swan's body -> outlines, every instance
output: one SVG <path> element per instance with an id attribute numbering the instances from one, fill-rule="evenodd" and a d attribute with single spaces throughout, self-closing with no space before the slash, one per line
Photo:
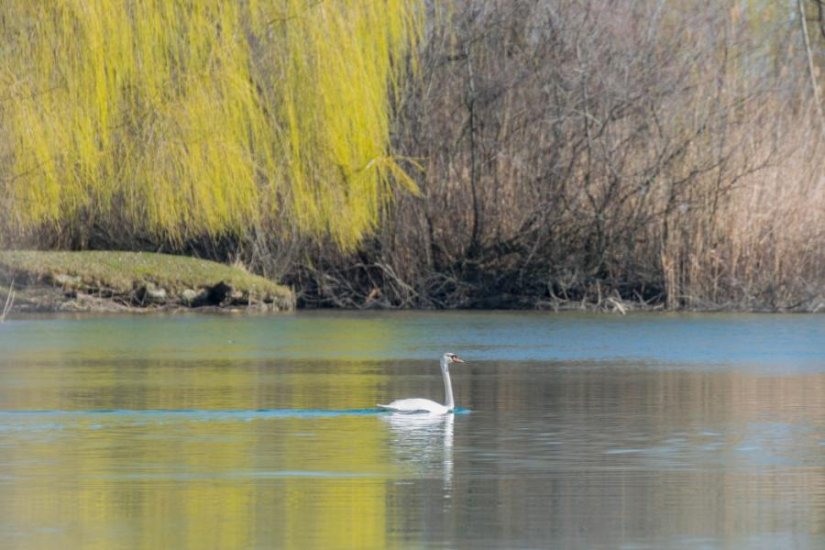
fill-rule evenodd
<path id="1" fill-rule="evenodd" d="M 410 414 L 413 413 L 422 413 L 443 415 L 454 412 L 455 406 L 449 370 L 450 363 L 463 363 L 465 362 L 453 353 L 445 353 L 442 357 L 440 363 L 445 389 L 445 403 L 443 405 L 431 400 L 420 398 L 413 398 L 396 400 L 386 405 L 378 404 L 379 408 L 393 412 Z"/>
<path id="2" fill-rule="evenodd" d="M 378 404 L 377 406 L 382 409 L 393 412 L 410 414 L 415 413 L 422 413 L 442 415 L 450 413 L 454 411 L 454 406 L 449 406 L 443 405 L 434 401 L 422 398 L 410 398 L 404 399 L 396 400 L 388 404 Z"/>

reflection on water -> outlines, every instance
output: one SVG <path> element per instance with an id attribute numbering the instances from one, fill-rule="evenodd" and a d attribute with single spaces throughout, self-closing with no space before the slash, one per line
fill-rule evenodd
<path id="1" fill-rule="evenodd" d="M 394 452 L 394 461 L 400 465 L 410 465 L 417 477 L 435 477 L 443 480 L 444 498 L 451 498 L 453 467 L 453 444 L 455 415 L 411 414 L 386 414 L 381 417 L 388 424 L 391 433 L 390 444 Z"/>
<path id="2" fill-rule="evenodd" d="M 810 316 L 734 317 L 662 317 L 663 326 L 654 329 L 656 316 L 624 321 L 619 317 L 458 315 L 348 316 L 293 316 L 289 317 L 188 317 L 13 321 L 0 325 L 0 534 L 3 548 L 416 548 L 420 547 L 593 548 L 825 548 L 825 320 Z M 389 396 L 410 395 L 439 398 L 443 390 L 437 360 L 449 348 L 473 362 L 453 372 L 457 403 L 469 410 L 448 417 L 386 414 L 372 407 Z M 682 341 L 700 341 L 706 333 L 710 351 L 673 350 Z M 649 332 L 665 335 L 670 349 L 656 349 Z M 445 345 L 447 325 L 454 326 L 461 345 Z M 789 346 L 759 355 L 768 342 L 779 346 L 785 337 Z M 739 341 L 725 345 L 721 325 Z M 522 334 L 514 350 L 513 322 Z"/>

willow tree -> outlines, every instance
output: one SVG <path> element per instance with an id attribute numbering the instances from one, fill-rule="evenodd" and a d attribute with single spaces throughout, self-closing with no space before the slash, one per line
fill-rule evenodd
<path id="1" fill-rule="evenodd" d="M 390 114 L 422 25 L 422 7 L 417 0 L 339 0 L 321 3 L 309 0 L 5 0 L 0 3 L 0 198 L 6 230 L 23 231 L 37 229 L 58 234 L 83 230 L 88 223 L 124 225 L 144 234 L 174 241 L 200 236 L 238 233 L 280 218 L 309 235 L 331 237 L 344 248 L 352 246 L 374 225 L 394 183 L 413 189 L 414 185 L 389 152 Z"/>

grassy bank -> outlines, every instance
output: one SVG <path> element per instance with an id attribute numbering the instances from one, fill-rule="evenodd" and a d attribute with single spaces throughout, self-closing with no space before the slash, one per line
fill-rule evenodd
<path id="1" fill-rule="evenodd" d="M 137 308 L 222 307 L 250 307 L 267 310 L 287 310 L 294 308 L 294 296 L 290 290 L 267 279 L 249 273 L 241 268 L 193 258 L 160 254 L 105 251 L 64 252 L 42 251 L 0 251 L 0 302 L 4 302 L 12 284 L 15 291 L 14 310 L 119 310 Z"/>

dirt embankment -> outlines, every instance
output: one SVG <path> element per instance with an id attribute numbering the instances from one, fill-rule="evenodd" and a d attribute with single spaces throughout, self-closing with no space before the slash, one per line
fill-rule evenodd
<path id="1" fill-rule="evenodd" d="M 192 258 L 150 253 L 96 251 L 82 252 L 0 251 L 0 315 L 6 306 L 7 311 L 116 311 L 196 308 L 233 309 L 245 308 L 263 311 L 283 311 L 295 309 L 295 297 L 290 289 L 264 278 L 249 273 L 242 268 Z"/>

